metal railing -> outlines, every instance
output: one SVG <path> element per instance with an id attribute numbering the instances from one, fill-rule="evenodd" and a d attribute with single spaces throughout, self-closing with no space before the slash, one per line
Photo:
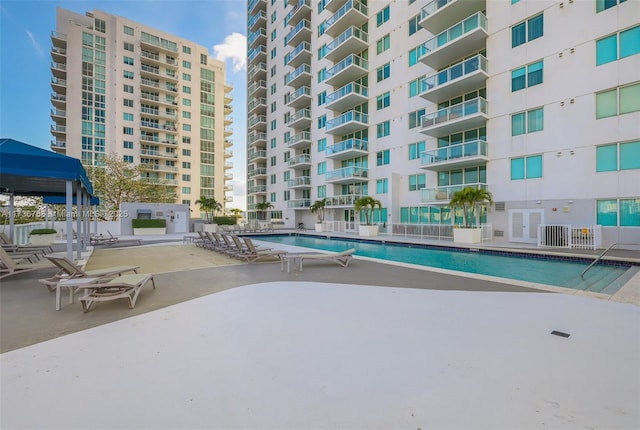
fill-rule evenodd
<path id="1" fill-rule="evenodd" d="M 558 225 L 540 224 L 537 231 L 538 237 L 538 241 L 537 246 L 542 247 L 571 248 L 596 249 L 602 246 L 602 229 L 600 225 Z"/>

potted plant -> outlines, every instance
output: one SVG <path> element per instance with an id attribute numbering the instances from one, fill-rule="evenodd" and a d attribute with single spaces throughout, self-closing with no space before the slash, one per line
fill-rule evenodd
<path id="1" fill-rule="evenodd" d="M 166 219 L 132 219 L 132 224 L 134 235 L 161 235 L 166 234 Z"/>
<path id="2" fill-rule="evenodd" d="M 310 206 L 310 210 L 312 214 L 316 214 L 317 218 L 315 226 L 315 232 L 322 232 L 323 230 L 324 214 L 324 210 L 326 206 L 327 198 L 320 199 L 322 200 L 317 200 Z"/>
<path id="3" fill-rule="evenodd" d="M 50 228 L 41 228 L 39 229 L 35 229 L 29 232 L 30 244 L 36 246 L 49 246 L 53 244 L 55 240 L 57 233 L 56 229 Z"/>
<path id="4" fill-rule="evenodd" d="M 218 226 L 214 222 L 214 214 L 222 210 L 222 204 L 218 202 L 215 198 L 211 197 L 202 196 L 194 203 L 199 205 L 201 210 L 204 214 L 205 224 L 202 231 L 218 232 Z"/>
<path id="5" fill-rule="evenodd" d="M 382 210 L 382 203 L 370 196 L 364 196 L 357 199 L 354 204 L 354 210 L 359 213 L 364 212 L 365 224 L 359 224 L 359 236 L 378 236 L 378 225 L 372 224 L 373 212 L 376 207 Z"/>
<path id="6" fill-rule="evenodd" d="M 471 187 L 466 187 L 461 190 L 454 193 L 450 203 L 451 208 L 462 208 L 463 218 L 463 226 L 454 226 L 454 242 L 469 243 L 477 243 L 481 242 L 481 234 L 482 230 L 479 222 L 480 214 L 479 209 L 481 205 L 487 203 L 492 205 L 493 202 L 491 193 L 483 189 Z M 475 220 L 475 224 L 470 223 Z"/>

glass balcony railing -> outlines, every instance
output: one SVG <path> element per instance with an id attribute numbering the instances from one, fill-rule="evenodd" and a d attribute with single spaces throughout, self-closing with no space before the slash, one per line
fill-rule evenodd
<path id="1" fill-rule="evenodd" d="M 305 41 L 306 42 L 301 42 L 294 50 L 285 56 L 285 65 L 287 64 L 295 57 L 303 51 L 311 51 L 311 47 L 310 43 Z"/>
<path id="2" fill-rule="evenodd" d="M 311 162 L 311 158 L 310 154 L 300 154 L 289 159 L 288 162 L 288 166 L 292 167 L 297 165 L 304 164 L 310 164 Z"/>
<path id="3" fill-rule="evenodd" d="M 248 160 L 251 161 L 258 158 L 265 158 L 267 157 L 267 153 L 266 150 L 257 150 L 259 151 L 250 152 L 248 155 Z"/>
<path id="4" fill-rule="evenodd" d="M 488 73 L 487 60 L 482 54 L 478 55 L 458 63 L 450 67 L 424 79 L 420 83 L 421 92 L 425 92 L 446 84 L 457 79 L 480 70 Z"/>
<path id="5" fill-rule="evenodd" d="M 325 180 L 328 181 L 343 179 L 354 178 L 368 178 L 368 169 L 363 167 L 354 166 L 347 167 L 331 171 L 325 173 Z"/>
<path id="6" fill-rule="evenodd" d="M 426 6 L 421 9 L 421 15 L 420 20 L 422 20 L 436 12 L 437 10 L 456 0 L 433 0 L 426 5 Z"/>
<path id="7" fill-rule="evenodd" d="M 249 45 L 252 45 L 254 41 L 260 37 L 266 37 L 266 30 L 262 27 L 257 30 L 257 31 L 249 33 L 248 41 Z"/>
<path id="8" fill-rule="evenodd" d="M 325 56 L 329 55 L 333 51 L 343 43 L 350 38 L 354 37 L 361 40 L 366 43 L 368 43 L 368 34 L 362 30 L 354 26 L 351 26 L 330 43 L 326 45 L 326 51 Z"/>
<path id="9" fill-rule="evenodd" d="M 311 184 L 311 177 L 309 176 L 302 176 L 300 177 L 292 178 L 287 181 L 287 185 L 290 189 L 292 187 L 305 186 L 310 186 Z"/>
<path id="10" fill-rule="evenodd" d="M 262 132 L 257 132 L 259 133 L 250 133 L 248 136 L 248 143 L 251 144 L 256 143 L 254 142 L 266 140 L 266 133 Z"/>
<path id="11" fill-rule="evenodd" d="M 289 138 L 285 143 L 288 146 L 294 145 L 298 143 L 311 140 L 311 133 L 309 132 L 300 132 Z"/>
<path id="12" fill-rule="evenodd" d="M 262 45 L 261 45 L 256 48 L 249 50 L 248 57 L 248 62 L 251 63 L 258 55 L 262 54 L 266 55 L 266 48 Z"/>
<path id="13" fill-rule="evenodd" d="M 250 29 L 261 19 L 265 19 L 266 21 L 266 15 L 265 11 L 260 11 L 259 13 L 252 16 L 251 17 L 248 21 L 248 28 Z"/>
<path id="14" fill-rule="evenodd" d="M 267 119 L 265 115 L 256 115 L 251 117 L 250 117 L 248 121 L 248 127 L 252 127 L 260 123 L 266 123 Z"/>
<path id="15" fill-rule="evenodd" d="M 424 166 L 436 163 L 445 162 L 468 157 L 484 156 L 488 156 L 488 145 L 486 141 L 482 140 L 475 140 L 473 141 L 461 143 L 423 152 L 420 157 L 422 166 Z"/>
<path id="16" fill-rule="evenodd" d="M 325 156 L 330 156 L 339 153 L 347 151 L 355 150 L 368 151 L 368 142 L 364 140 L 358 139 L 349 139 L 335 144 L 330 146 L 325 149 Z"/>
<path id="17" fill-rule="evenodd" d="M 287 204 L 288 208 L 294 208 L 292 209 L 299 208 L 307 208 L 311 206 L 311 200 L 309 199 L 293 199 L 295 200 L 291 200 L 287 201 Z"/>
<path id="18" fill-rule="evenodd" d="M 285 75 L 285 85 L 289 84 L 291 82 L 304 73 L 305 73 L 311 74 L 311 67 L 307 64 L 302 64 L 293 71 Z"/>
<path id="19" fill-rule="evenodd" d="M 483 13 L 479 12 L 473 15 L 449 28 L 421 45 L 421 53 L 420 58 L 455 40 L 480 27 L 487 31 L 487 18 Z"/>
<path id="20" fill-rule="evenodd" d="M 455 120 L 480 113 L 487 114 L 488 112 L 488 103 L 483 97 L 477 97 L 477 98 L 445 108 L 439 110 L 433 113 L 427 114 L 422 117 L 422 128 L 427 128 L 449 121 Z"/>
<path id="21" fill-rule="evenodd" d="M 256 185 L 258 186 L 251 187 L 247 190 L 248 192 L 248 194 L 261 193 L 265 193 L 267 190 L 267 186 L 265 185 Z"/>
<path id="22" fill-rule="evenodd" d="M 253 100 L 248 104 L 247 108 L 249 112 L 256 108 L 262 106 L 266 106 L 267 102 L 265 98 L 259 98 L 255 99 L 251 99 Z"/>
<path id="23" fill-rule="evenodd" d="M 368 70 L 368 61 L 354 54 L 351 54 L 329 69 L 327 69 L 325 76 L 325 80 L 330 78 L 335 75 L 339 73 L 348 67 L 352 65 L 356 65 Z"/>
<path id="24" fill-rule="evenodd" d="M 255 168 L 257 169 L 249 170 L 248 172 L 248 176 L 249 178 L 257 176 L 265 176 L 267 173 L 267 169 L 265 168 Z"/>
<path id="25" fill-rule="evenodd" d="M 486 183 L 468 183 L 464 184 L 433 187 L 421 189 L 421 202 L 447 201 L 452 199 L 454 193 L 461 190 L 466 187 L 470 187 L 484 190 L 488 190 L 488 187 Z"/>
<path id="26" fill-rule="evenodd" d="M 327 131 L 331 130 L 351 121 L 355 121 L 363 123 L 368 124 L 368 115 L 363 113 L 351 110 L 337 117 L 327 121 L 325 129 Z"/>
<path id="27" fill-rule="evenodd" d="M 310 97 L 311 93 L 310 87 L 306 86 L 297 89 L 295 92 L 287 94 L 285 97 L 285 104 L 288 104 L 305 95 Z"/>
<path id="28" fill-rule="evenodd" d="M 363 195 L 349 194 L 347 195 L 339 195 L 327 197 L 325 201 L 325 206 L 353 206 L 358 199 Z"/>
<path id="29" fill-rule="evenodd" d="M 358 94 L 368 98 L 368 88 L 360 84 L 354 83 L 349 83 L 336 91 L 326 96 L 325 101 L 325 105 L 328 105 L 341 98 L 349 94 Z"/>
<path id="30" fill-rule="evenodd" d="M 284 45 L 288 45 L 291 40 L 303 30 L 305 29 L 310 31 L 311 29 L 311 24 L 309 20 L 303 19 L 285 36 Z"/>
<path id="31" fill-rule="evenodd" d="M 360 11 L 363 15 L 368 16 L 368 9 L 366 5 L 357 0 L 348 0 L 337 12 L 325 21 L 325 31 L 330 27 L 337 22 L 346 14 L 351 10 L 355 10 Z"/>
<path id="32" fill-rule="evenodd" d="M 290 116 L 289 120 L 286 124 L 290 124 L 296 121 L 303 119 L 310 119 L 311 117 L 310 109 L 301 109 Z"/>

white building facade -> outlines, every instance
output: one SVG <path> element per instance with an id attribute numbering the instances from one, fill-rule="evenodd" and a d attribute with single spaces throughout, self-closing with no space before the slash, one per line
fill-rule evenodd
<path id="1" fill-rule="evenodd" d="M 327 198 L 326 220 L 343 222 L 347 230 L 360 220 L 353 210 L 353 201 L 364 194 L 380 200 L 384 209 L 375 211 L 374 218 L 388 232 L 409 226 L 432 226 L 447 238 L 453 226 L 462 223 L 462 213 L 448 207 L 454 192 L 468 186 L 490 191 L 495 204 L 482 209 L 480 222 L 491 224 L 491 241 L 536 243 L 539 224 L 602 225 L 603 244 L 640 242 L 640 2 L 615 0 L 575 1 L 518 0 L 504 1 L 483 0 L 387 1 L 343 0 L 252 0 L 248 2 L 248 169 L 248 218 L 267 218 L 293 228 L 301 222 L 311 226 L 316 218 L 308 209 L 316 200 Z"/>
<path id="2" fill-rule="evenodd" d="M 201 196 L 212 197 L 221 203 L 231 200 L 231 180 L 232 88 L 225 81 L 225 64 L 209 56 L 207 48 L 190 41 L 115 15 L 96 10 L 82 15 L 58 7 L 56 30 L 52 32 L 52 91 L 51 131 L 54 138 L 51 143 L 52 150 L 80 159 L 86 165 L 102 165 L 105 156 L 112 154 L 130 163 L 144 166 L 145 171 L 142 180 L 173 187 L 177 196 L 176 203 L 187 204 L 196 218 L 200 209 L 195 203 Z"/>

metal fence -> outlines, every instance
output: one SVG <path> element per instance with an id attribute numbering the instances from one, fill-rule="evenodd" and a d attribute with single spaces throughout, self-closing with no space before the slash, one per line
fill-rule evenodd
<path id="1" fill-rule="evenodd" d="M 384 235 L 398 237 L 408 237 L 420 239 L 445 240 L 453 240 L 453 232 L 454 226 L 449 224 L 417 224 L 395 223 L 378 223 L 379 231 L 379 235 Z M 360 222 L 332 221 L 323 221 L 322 232 L 345 233 L 357 233 Z M 482 224 L 482 241 L 491 241 L 493 233 L 492 224 Z"/>
<path id="2" fill-rule="evenodd" d="M 600 225 L 558 225 L 542 224 L 538 226 L 538 247 L 572 248 L 595 249 L 602 247 L 602 231 Z"/>

